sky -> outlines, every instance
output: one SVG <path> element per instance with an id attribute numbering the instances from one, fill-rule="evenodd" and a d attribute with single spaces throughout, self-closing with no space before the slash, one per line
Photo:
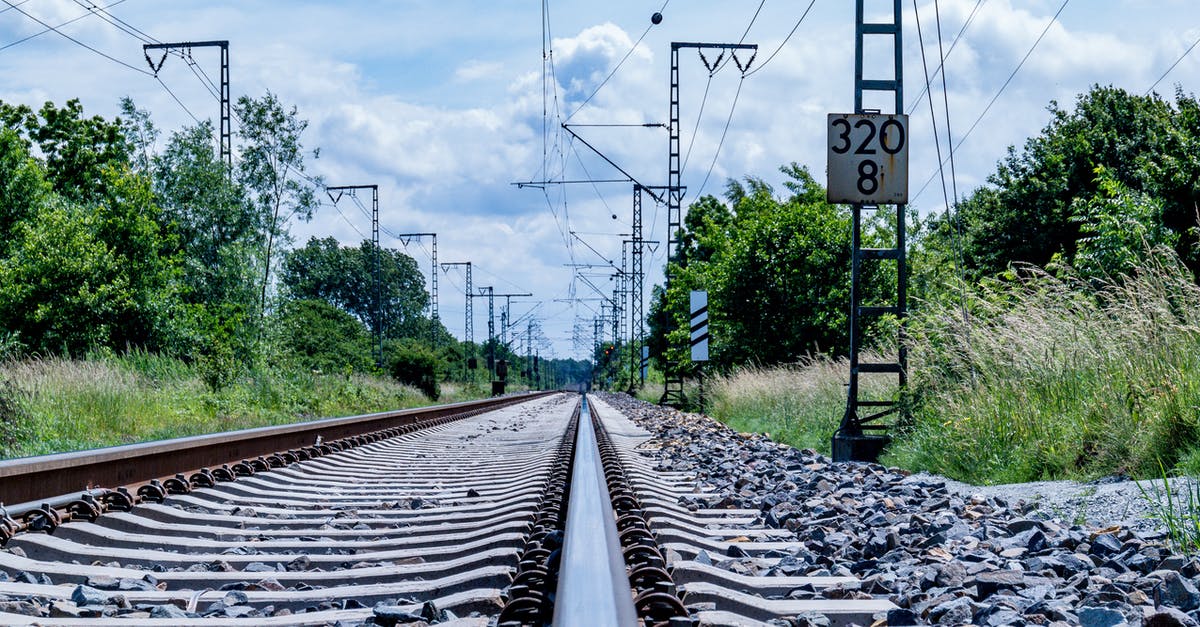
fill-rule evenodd
<path id="1" fill-rule="evenodd" d="M 155 77 L 141 51 L 143 41 L 229 40 L 233 97 L 273 92 L 310 123 L 301 141 L 320 155 L 307 168 L 330 185 L 380 185 L 381 246 L 408 251 L 430 275 L 432 241 L 402 241 L 396 234 L 436 232 L 438 262 L 472 261 L 474 286 L 494 286 L 496 293 L 533 293 L 512 299 L 512 316 L 523 332 L 535 321 L 536 349 L 544 356 L 585 358 L 603 291 L 611 297 L 611 275 L 631 230 L 632 185 L 628 182 L 517 187 L 514 182 L 624 179 L 597 151 L 647 186 L 667 184 L 667 130 L 636 125 L 668 122 L 670 41 L 739 42 L 760 45 L 745 74 L 726 60 L 712 76 L 695 50 L 680 53 L 681 129 L 687 204 L 703 194 L 721 195 L 727 180 L 755 176 L 785 194 L 779 167 L 797 161 L 824 182 L 827 113 L 853 111 L 854 3 L 849 0 L 546 0 L 244 1 L 222 0 L 0 0 L 0 100 L 33 106 L 79 98 L 87 113 L 115 117 L 121 96 L 130 96 L 165 134 L 218 115 L 218 104 L 202 79 L 220 76 L 217 49 L 196 48 L 190 58 L 169 57 Z M 955 152 L 955 186 L 962 197 L 984 184 L 1000 158 L 1046 126 L 1052 101 L 1067 108 L 1094 83 L 1144 93 L 1176 62 L 1154 90 L 1166 97 L 1200 91 L 1200 47 L 1184 55 L 1200 37 L 1200 4 L 1193 0 L 921 0 L 903 3 L 905 112 L 910 114 L 910 203 L 921 216 L 944 211 L 929 102 L 919 97 L 925 84 L 921 40 L 930 72 L 937 68 L 940 23 L 946 92 L 938 75 L 932 89 L 940 133 L 946 133 L 945 108 Z M 355 244 L 371 233 L 369 215 L 347 198 L 322 206 L 311 222 L 289 224 L 297 245 L 316 235 Z M 454 336 L 464 337 L 465 279 L 460 266 L 439 274 L 439 317 Z M 666 240 L 666 208 L 646 197 L 643 212 L 646 239 Z M 661 282 L 665 246 L 647 252 L 647 286 Z M 891 52 L 874 46 L 867 49 L 868 74 L 886 74 Z M 487 302 L 475 299 L 474 340 L 487 339 Z M 892 2 L 867 0 L 867 15 L 887 15 Z M 581 138 L 571 142 L 559 126 L 566 121 Z"/>

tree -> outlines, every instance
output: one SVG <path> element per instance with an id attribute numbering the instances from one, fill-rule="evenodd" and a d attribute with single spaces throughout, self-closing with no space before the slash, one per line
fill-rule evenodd
<path id="1" fill-rule="evenodd" d="M 35 352 L 78 354 L 95 347 L 142 347 L 152 350 L 167 350 L 175 336 L 175 261 L 168 253 L 174 247 L 155 220 L 156 211 L 147 181 L 124 170 L 104 169 L 101 184 L 107 196 L 89 208 L 51 193 L 29 218 L 16 223 L 11 231 L 9 255 L 0 260 L 0 326 L 19 334 L 22 343 Z"/>
<path id="2" fill-rule="evenodd" d="M 343 247 L 333 237 L 321 239 L 313 237 L 305 246 L 287 253 L 281 273 L 281 282 L 289 298 L 321 300 L 352 315 L 372 330 L 376 322 L 373 264 L 373 244 L 365 239 L 358 247 Z M 381 284 L 384 336 L 390 338 L 425 338 L 430 336 L 422 314 L 430 301 L 424 286 L 424 280 L 415 260 L 399 251 L 383 249 L 380 253 Z"/>
<path id="3" fill-rule="evenodd" d="M 997 274 L 1016 261 L 1044 265 L 1056 256 L 1073 262 L 1081 237 L 1086 237 L 1087 218 L 1081 218 L 1076 200 L 1104 198 L 1104 186 L 1115 184 L 1133 194 L 1144 194 L 1162 200 L 1161 223 L 1176 234 L 1177 250 L 1194 270 L 1200 268 L 1199 240 L 1189 232 L 1196 224 L 1196 208 L 1200 198 L 1200 106 L 1195 99 L 1178 92 L 1175 106 L 1156 95 L 1138 96 L 1117 88 L 1097 86 L 1079 97 L 1073 112 L 1051 105 L 1052 120 L 1038 136 L 1029 139 L 1020 153 L 1011 147 L 986 186 L 975 191 L 959 206 L 955 220 L 941 219 L 929 245 L 955 246 L 956 231 L 961 230 L 963 255 L 972 279 Z M 1105 177 L 1096 177 L 1101 168 Z"/>
<path id="4" fill-rule="evenodd" d="M 26 131 L 41 151 L 49 180 L 56 191 L 72 201 L 83 203 L 93 202 L 105 193 L 97 186 L 106 180 L 101 174 L 104 169 L 126 167 L 130 161 L 131 144 L 127 139 L 120 121 L 108 121 L 99 116 L 84 118 L 82 104 L 76 99 L 71 99 L 60 109 L 50 102 L 45 103 L 36 116 L 26 116 Z"/>
<path id="5" fill-rule="evenodd" d="M 153 158 L 155 189 L 163 210 L 162 218 L 177 236 L 184 256 L 184 280 L 190 302 L 210 304 L 233 303 L 243 306 L 251 306 L 256 296 L 253 289 L 256 251 L 264 244 L 269 226 L 263 215 L 250 205 L 243 189 L 230 179 L 224 163 L 213 148 L 211 123 L 205 122 L 172 134 L 163 152 Z"/>
<path id="6" fill-rule="evenodd" d="M 285 350 L 304 367 L 312 370 L 332 373 L 348 370 L 367 373 L 374 366 L 371 357 L 371 340 L 366 329 L 361 322 L 348 313 L 321 300 L 292 300 L 284 302 L 279 311 L 280 340 Z"/>
<path id="7" fill-rule="evenodd" d="M 16 224 L 32 216 L 40 205 L 44 203 L 52 188 L 45 179 L 44 171 L 37 162 L 29 153 L 29 144 L 21 138 L 17 132 L 9 128 L 0 128 L 0 233 L 11 234 Z M 11 243 L 11 238 L 6 236 L 0 244 L 0 251 L 5 250 Z"/>
<path id="8" fill-rule="evenodd" d="M 314 189 L 321 181 L 305 176 L 304 152 L 300 137 L 309 123 L 299 118 L 295 106 L 288 112 L 271 92 L 257 100 L 244 96 L 239 98 L 234 111 L 242 123 L 239 135 L 243 140 L 239 170 L 240 181 L 250 193 L 250 200 L 265 224 L 265 248 L 262 259 L 263 280 L 261 285 L 260 306 L 261 315 L 265 316 L 272 258 L 276 238 L 287 236 L 286 222 L 293 216 L 309 221 L 318 205 Z M 317 158 L 319 151 L 313 151 L 312 158 Z"/>
<path id="9" fill-rule="evenodd" d="M 650 346 L 657 355 L 668 354 L 669 360 L 687 365 L 687 351 L 671 353 L 686 345 L 689 333 L 688 292 L 694 289 L 708 290 L 712 362 L 720 368 L 748 363 L 782 363 L 813 353 L 843 354 L 848 346 L 848 313 L 850 274 L 850 216 L 847 208 L 826 203 L 825 192 L 805 168 L 792 163 L 780 169 L 789 177 L 785 184 L 790 194 L 780 199 L 769 185 L 753 177 L 726 185 L 726 205 L 710 196 L 699 199 L 685 217 L 681 249 L 673 265 L 671 289 L 655 288 L 650 315 Z M 867 303 L 893 278 L 885 267 L 869 265 L 863 269 Z M 891 226 L 881 217 L 864 225 L 867 240 L 884 239 Z"/>

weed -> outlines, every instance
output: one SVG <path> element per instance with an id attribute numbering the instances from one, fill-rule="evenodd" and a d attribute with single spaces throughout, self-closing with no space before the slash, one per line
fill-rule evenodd
<path id="1" fill-rule="evenodd" d="M 1138 486 L 1143 497 L 1151 507 L 1150 517 L 1158 520 L 1166 530 L 1173 546 L 1179 551 L 1186 554 L 1193 554 L 1200 551 L 1200 482 L 1193 477 L 1183 489 L 1184 495 L 1180 496 L 1173 492 L 1166 468 L 1160 465 L 1160 476 L 1163 487 L 1153 486 L 1148 491 L 1139 481 Z"/>

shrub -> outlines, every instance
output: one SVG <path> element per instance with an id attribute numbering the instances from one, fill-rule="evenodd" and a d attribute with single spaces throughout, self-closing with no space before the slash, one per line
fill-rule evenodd
<path id="1" fill-rule="evenodd" d="M 434 353 L 424 346 L 412 344 L 398 344 L 389 350 L 389 372 L 393 378 L 399 382 L 413 386 L 419 389 L 432 400 L 437 400 L 440 395 L 440 390 L 438 372 L 438 360 Z"/>

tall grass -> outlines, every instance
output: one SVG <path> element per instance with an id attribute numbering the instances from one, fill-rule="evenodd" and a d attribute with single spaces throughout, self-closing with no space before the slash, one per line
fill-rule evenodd
<path id="1" fill-rule="evenodd" d="M 1026 267 L 1004 279 L 986 285 L 970 298 L 967 318 L 954 306 L 928 310 L 912 324 L 912 385 L 916 425 L 893 445 L 887 461 L 911 468 L 926 469 L 976 483 L 1001 483 L 1065 477 L 1084 478 L 1115 473 L 1154 477 L 1160 460 L 1169 467 L 1193 455 L 1200 438 L 1200 291 L 1189 272 L 1171 252 L 1154 252 L 1130 275 L 1108 280 L 1083 280 L 1061 268 L 1058 275 Z"/>
<path id="2" fill-rule="evenodd" d="M 322 417 L 373 412 L 429 404 L 429 400 L 415 389 L 386 379 L 362 375 L 324 375 L 306 371 L 277 369 L 251 372 L 216 393 L 203 382 L 199 369 L 178 360 L 135 353 L 121 356 L 93 356 L 85 360 L 45 358 L 0 362 L 0 455 L 5 458 L 88 449 L 105 446 L 279 424 Z M 478 396 L 473 389 L 447 386 L 441 400 L 447 402 Z"/>
<path id="3" fill-rule="evenodd" d="M 1053 273 L 1027 266 L 977 288 L 968 298 L 965 318 L 960 304 L 923 304 L 909 321 L 910 385 L 903 402 L 912 409 L 912 426 L 896 433 L 883 462 L 915 470 L 927 470 L 977 484 L 1069 478 L 1084 479 L 1119 473 L 1142 477 L 1158 477 L 1160 460 L 1172 473 L 1200 473 L 1200 292 L 1190 272 L 1171 251 L 1154 251 L 1132 274 L 1105 280 L 1081 279 L 1068 268 L 1055 268 Z M 711 414 L 741 431 L 770 432 L 775 439 L 825 452 L 845 408 L 846 361 L 814 359 L 790 366 L 743 369 L 713 381 Z M 868 395 L 886 397 L 887 389 L 867 389 Z"/>
<path id="4" fill-rule="evenodd" d="M 838 425 L 846 404 L 844 384 L 848 367 L 845 360 L 820 359 L 807 359 L 797 364 L 767 368 L 750 366 L 713 379 L 710 413 L 736 430 L 747 432 L 768 433 L 775 439 L 799 448 L 810 448 L 829 453 L 831 436 Z"/>
<path id="5" fill-rule="evenodd" d="M 845 410 L 849 366 L 847 360 L 822 357 L 804 358 L 797 363 L 770 367 L 747 366 L 714 378 L 711 385 L 711 401 L 709 409 L 712 416 L 740 431 L 770 434 L 772 438 L 798 448 L 810 448 L 829 455 L 831 437 L 839 425 Z M 860 382 L 865 393 L 875 398 L 891 398 L 895 392 L 883 381 L 863 377 Z M 864 357 L 864 361 L 881 361 L 873 357 Z"/>

